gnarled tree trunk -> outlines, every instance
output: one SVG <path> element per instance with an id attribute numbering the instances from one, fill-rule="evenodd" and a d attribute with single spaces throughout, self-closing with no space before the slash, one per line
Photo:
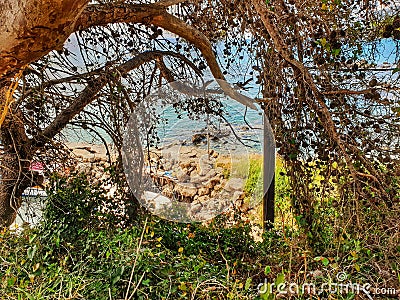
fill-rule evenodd
<path id="1" fill-rule="evenodd" d="M 33 183 L 33 175 L 29 170 L 30 162 L 33 156 L 33 153 L 30 141 L 26 135 L 21 114 L 18 110 L 14 112 L 11 106 L 6 117 L 0 128 L 0 144 L 2 147 L 0 155 L 0 228 L 10 225 L 15 219 L 18 210 L 21 205 L 22 192 Z M 0 107 L 2 112 L 6 103 L 5 96 L 8 87 L 2 87 L 0 97 Z"/>

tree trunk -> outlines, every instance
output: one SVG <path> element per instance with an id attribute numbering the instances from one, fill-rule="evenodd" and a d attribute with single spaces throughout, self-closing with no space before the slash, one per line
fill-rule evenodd
<path id="1" fill-rule="evenodd" d="M 33 184 L 33 174 L 29 170 L 30 162 L 33 156 L 33 150 L 31 150 L 31 143 L 25 132 L 21 111 L 13 110 L 11 107 L 4 121 L 0 128 L 0 158 L 1 156 L 0 165 L 0 229 L 9 226 L 16 219 L 17 212 L 21 205 L 22 194 L 25 189 Z M 8 88 L 2 87 L 0 97 L 0 111 L 3 111 L 5 102 L 5 93 Z"/>
<path id="2" fill-rule="evenodd" d="M 34 0 L 6 0 L 1 2 L 0 9 L 0 73 L 1 79 L 9 78 L 29 63 L 42 57 L 52 50 L 57 49 L 61 49 L 65 41 L 74 29 L 75 23 L 87 4 L 88 0 L 56 0 L 52 1 Z"/>

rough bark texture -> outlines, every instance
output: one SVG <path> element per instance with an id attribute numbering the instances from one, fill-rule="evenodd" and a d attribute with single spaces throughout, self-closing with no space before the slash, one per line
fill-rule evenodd
<path id="1" fill-rule="evenodd" d="M 111 23 L 140 23 L 159 26 L 186 39 L 200 50 L 207 62 L 214 77 L 219 80 L 220 87 L 234 99 L 250 107 L 255 108 L 253 100 L 237 92 L 224 82 L 224 76 L 219 66 L 210 42 L 202 32 L 167 12 L 166 7 L 182 2 L 182 0 L 163 0 L 154 4 L 136 4 L 114 3 L 98 5 L 88 5 L 89 0 L 55 0 L 51 1 L 37 0 L 0 0 L 0 112 L 7 106 L 5 92 L 13 77 L 28 64 L 43 57 L 51 51 L 61 49 L 65 41 L 71 33 L 97 26 L 104 26 Z M 26 136 L 22 118 L 18 118 L 18 112 L 10 110 L 7 114 L 5 122 L 1 125 L 0 134 L 1 143 L 5 146 L 4 153 L 0 153 L 1 158 L 0 173 L 1 177 L 0 194 L 0 227 L 7 225 L 14 220 L 20 201 L 23 190 L 32 184 L 32 177 L 28 170 L 30 162 L 36 149 L 41 147 L 64 128 L 66 124 L 88 104 L 92 101 L 107 81 L 108 72 L 93 79 L 92 84 L 82 91 L 73 104 L 56 117 L 49 127 L 45 129 L 35 142 L 31 142 Z M 159 57 L 160 53 L 144 54 L 126 63 L 115 70 L 121 73 L 127 72 L 136 66 Z"/>
<path id="2" fill-rule="evenodd" d="M 33 175 L 29 170 L 30 163 L 33 153 L 30 142 L 27 136 L 22 122 L 21 115 L 18 111 L 14 111 L 11 109 L 0 129 L 0 136 L 1 144 L 4 148 L 1 150 L 0 171 L 0 229 L 4 226 L 9 226 L 15 219 L 18 210 L 21 204 L 21 198 L 23 191 L 33 183 Z M 2 88 L 0 96 L 3 102 L 7 88 Z"/>
<path id="3" fill-rule="evenodd" d="M 0 5 L 0 69 L 1 79 L 10 76 L 29 63 L 42 57 L 52 50 L 62 48 L 65 41 L 75 28 L 75 23 L 87 4 L 89 0 L 55 0 L 51 1 L 41 0 L 1 0 Z"/>

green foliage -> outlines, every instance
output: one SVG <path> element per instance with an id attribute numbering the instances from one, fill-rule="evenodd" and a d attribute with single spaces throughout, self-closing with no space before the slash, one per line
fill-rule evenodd
<path id="1" fill-rule="evenodd" d="M 246 195 L 250 196 L 256 191 L 257 187 L 262 187 L 262 159 L 260 158 L 251 158 L 250 161 L 249 170 L 249 174 L 244 187 L 244 191 Z M 261 193 L 262 196 L 262 190 L 258 189 Z"/>
<path id="2" fill-rule="evenodd" d="M 255 227 L 238 216 L 233 221 L 230 215 L 221 215 L 208 224 L 182 224 L 164 221 L 154 217 L 139 217 L 135 226 L 120 228 L 112 214 L 98 213 L 95 201 L 107 200 L 99 187 L 94 187 L 82 174 L 67 181 L 61 178 L 54 178 L 51 195 L 45 213 L 46 218 L 38 229 L 25 228 L 19 235 L 11 231 L 0 232 L 0 299 L 122 299 L 133 294 L 135 299 L 276 299 L 276 290 L 271 293 L 259 290 L 260 286 L 291 282 L 301 284 L 304 277 L 316 284 L 331 282 L 342 270 L 352 282 L 376 284 L 385 283 L 395 287 L 398 282 L 400 250 L 397 237 L 387 234 L 381 210 L 365 209 L 364 214 L 371 219 L 371 227 L 360 236 L 344 227 L 338 229 L 319 227 L 321 247 L 310 247 L 301 227 L 285 225 L 263 234 L 262 241 L 256 242 L 251 236 Z M 277 203 L 284 203 L 279 197 L 292 197 L 285 174 L 277 174 Z M 376 264 L 386 270 L 388 275 L 377 275 Z M 394 220 L 394 214 L 387 213 L 385 218 Z M 331 208 L 327 213 L 328 217 L 336 212 Z M 337 295 L 337 299 L 347 299 L 343 295 Z M 278 162 L 278 168 L 283 172 L 283 166 Z M 295 299 L 308 299 L 300 295 Z M 302 218 L 298 216 L 298 222 L 302 223 Z M 95 202 L 89 204 L 88 199 Z"/>

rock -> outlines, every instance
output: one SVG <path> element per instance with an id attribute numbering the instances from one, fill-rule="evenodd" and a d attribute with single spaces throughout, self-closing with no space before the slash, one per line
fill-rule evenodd
<path id="1" fill-rule="evenodd" d="M 229 192 L 238 191 L 242 191 L 244 186 L 244 180 L 240 178 L 230 178 L 226 184 L 225 185 L 224 189 Z"/>
<path id="2" fill-rule="evenodd" d="M 170 198 L 174 197 L 173 196 L 173 187 L 171 185 L 167 185 L 163 187 L 162 194 L 167 197 Z"/>
<path id="3" fill-rule="evenodd" d="M 201 202 L 205 202 L 211 199 L 210 198 L 208 195 L 203 195 L 205 196 L 199 196 L 197 199 L 197 201 Z"/>
<path id="4" fill-rule="evenodd" d="M 164 170 L 171 170 L 172 169 L 172 165 L 171 162 L 165 162 L 163 166 L 164 168 Z"/>
<path id="5" fill-rule="evenodd" d="M 214 186 L 214 190 L 216 191 L 220 191 L 223 187 L 221 184 L 217 184 Z"/>
<path id="6" fill-rule="evenodd" d="M 191 207 L 191 213 L 194 214 L 195 214 L 201 211 L 202 207 L 203 206 L 199 203 L 195 203 L 197 204 L 192 204 Z"/>
<path id="7" fill-rule="evenodd" d="M 191 183 L 178 183 L 173 190 L 184 197 L 193 197 L 197 194 L 197 190 L 196 186 Z"/>
<path id="8" fill-rule="evenodd" d="M 172 203 L 170 199 L 166 197 L 159 194 L 153 192 L 145 191 L 143 195 L 142 194 L 142 198 L 148 206 L 149 208 L 153 208 L 155 210 L 165 209 L 166 207 L 170 207 L 171 203 Z"/>
<path id="9" fill-rule="evenodd" d="M 190 177 L 182 170 L 178 170 L 176 173 L 175 177 L 177 178 L 179 182 L 183 183 L 189 181 L 190 179 Z"/>
<path id="10" fill-rule="evenodd" d="M 209 193 L 209 188 L 205 187 L 202 187 L 198 189 L 198 195 L 201 196 L 208 195 Z"/>
<path id="11" fill-rule="evenodd" d="M 233 200 L 240 200 L 244 199 L 245 195 L 244 192 L 240 191 L 235 191 L 233 195 Z"/>
<path id="12" fill-rule="evenodd" d="M 190 178 L 190 182 L 195 184 L 199 184 L 205 181 L 205 178 L 197 175 L 195 176 L 191 176 Z"/>
<path id="13" fill-rule="evenodd" d="M 192 162 L 190 160 L 184 159 L 186 160 L 182 160 L 179 164 L 179 165 L 183 171 L 184 168 L 185 169 L 189 169 L 191 166 Z"/>
<path id="14" fill-rule="evenodd" d="M 194 134 L 192 137 L 192 142 L 193 144 L 197 144 L 201 143 L 201 142 L 206 140 L 207 136 L 208 135 L 201 133 L 197 133 L 199 134 Z"/>
<path id="15" fill-rule="evenodd" d="M 203 176 L 210 172 L 213 168 L 214 163 L 208 159 L 208 155 L 204 155 L 200 158 L 199 162 L 198 169 L 200 175 Z"/>
<path id="16" fill-rule="evenodd" d="M 206 180 L 208 180 L 216 176 L 217 174 L 217 172 L 213 169 L 211 169 L 203 178 L 204 182 Z"/>
<path id="17" fill-rule="evenodd" d="M 221 179 L 217 176 L 214 177 L 210 179 L 206 182 L 204 183 L 204 187 L 206 187 L 210 189 L 213 189 L 215 185 L 219 184 L 220 180 Z"/>

